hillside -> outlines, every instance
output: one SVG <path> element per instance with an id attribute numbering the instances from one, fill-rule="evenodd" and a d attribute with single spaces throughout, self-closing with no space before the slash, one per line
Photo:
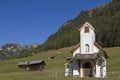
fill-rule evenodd
<path id="1" fill-rule="evenodd" d="M 62 80 L 60 79 L 67 80 L 79 80 L 79 78 L 64 77 L 63 74 L 64 76 L 64 68 L 65 58 L 63 57 L 70 57 L 73 55 L 69 52 L 74 48 L 72 47 L 65 47 L 67 48 L 63 48 L 58 50 L 52 50 L 41 52 L 37 54 L 33 55 L 35 56 L 24 58 L 18 59 L 14 59 L 10 60 L 0 61 L 0 79 L 3 80 Z M 119 75 L 120 77 L 120 57 L 119 59 L 120 53 L 120 47 L 113 47 L 111 48 L 105 48 L 105 50 L 108 54 L 110 58 L 109 57 L 107 66 L 108 74 L 108 78 L 105 79 L 109 80 L 118 80 L 120 79 Z M 40 60 L 38 59 L 43 59 L 46 63 L 47 65 L 45 66 L 45 70 L 44 72 L 34 71 L 25 71 L 18 68 L 17 63 L 23 61 Z M 55 56 L 55 59 L 49 60 L 48 59 L 49 56 Z M 95 79 L 92 78 L 86 80 L 90 80 L 104 80 L 99 78 L 98 79 L 94 78 Z M 81 79 L 81 80 L 85 80 L 87 79 L 85 78 L 86 79 L 82 78 Z M 57 73 L 57 77 L 56 75 Z"/>
<path id="2" fill-rule="evenodd" d="M 79 15 L 75 18 L 64 23 L 58 30 L 58 31 L 50 36 L 49 37 L 45 42 L 45 43 L 40 46 L 35 50 L 37 51 L 41 51 L 53 49 L 58 49 L 63 47 L 67 47 L 78 43 L 79 41 L 79 30 L 82 25 L 87 21 L 91 23 L 95 29 L 96 35 L 96 39 L 99 44 L 104 47 L 109 47 L 120 46 L 120 8 L 119 10 L 120 6 L 120 0 L 112 0 L 112 2 L 110 2 L 110 3 L 103 6 L 97 7 L 93 9 L 84 11 L 81 11 Z"/>

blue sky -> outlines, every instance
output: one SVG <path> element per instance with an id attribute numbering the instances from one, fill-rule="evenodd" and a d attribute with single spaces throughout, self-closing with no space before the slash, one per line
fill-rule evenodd
<path id="1" fill-rule="evenodd" d="M 42 44 L 48 37 L 50 35 L 54 33 L 59 29 L 62 24 L 71 19 L 73 19 L 79 14 L 81 10 L 88 10 L 93 8 L 107 3 L 111 1 L 112 0 L 0 0 L 0 45 L 2 45 L 8 43 L 16 43 L 24 45 L 27 44 L 37 43 Z"/>

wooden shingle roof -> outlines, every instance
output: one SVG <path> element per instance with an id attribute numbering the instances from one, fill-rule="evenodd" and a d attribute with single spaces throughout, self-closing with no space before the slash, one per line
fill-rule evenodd
<path id="1" fill-rule="evenodd" d="M 94 59 L 98 56 L 95 54 L 79 54 L 79 53 L 75 55 L 74 59 L 84 60 L 89 59 Z"/>
<path id="2" fill-rule="evenodd" d="M 35 61 L 31 61 L 30 60 L 29 65 L 36 64 L 44 63 L 44 64 L 46 63 L 42 60 L 37 60 Z"/>
<path id="3" fill-rule="evenodd" d="M 27 61 L 25 62 L 20 62 L 16 65 L 21 66 L 26 66 L 30 63 Z"/>
<path id="4" fill-rule="evenodd" d="M 21 66 L 26 66 L 35 64 L 39 64 L 44 63 L 42 64 L 46 65 L 44 61 L 42 60 L 35 60 L 37 61 L 32 61 L 20 62 L 16 65 Z"/>

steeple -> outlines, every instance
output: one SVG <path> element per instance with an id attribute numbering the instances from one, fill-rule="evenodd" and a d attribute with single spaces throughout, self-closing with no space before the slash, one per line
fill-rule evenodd
<path id="1" fill-rule="evenodd" d="M 79 32 L 80 30 L 80 46 L 81 48 L 80 53 L 83 54 L 90 54 L 94 53 L 94 49 L 93 51 L 94 47 L 95 37 L 94 29 L 92 25 L 90 23 L 86 22 L 80 29 Z"/>

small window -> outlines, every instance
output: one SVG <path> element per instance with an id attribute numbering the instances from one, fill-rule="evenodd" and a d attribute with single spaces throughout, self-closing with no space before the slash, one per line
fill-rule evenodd
<path id="1" fill-rule="evenodd" d="M 84 45 L 86 46 L 86 53 L 90 52 L 89 51 L 89 45 L 88 44 Z"/>
<path id="2" fill-rule="evenodd" d="M 89 33 L 89 27 L 85 27 L 84 31 L 85 33 Z"/>

